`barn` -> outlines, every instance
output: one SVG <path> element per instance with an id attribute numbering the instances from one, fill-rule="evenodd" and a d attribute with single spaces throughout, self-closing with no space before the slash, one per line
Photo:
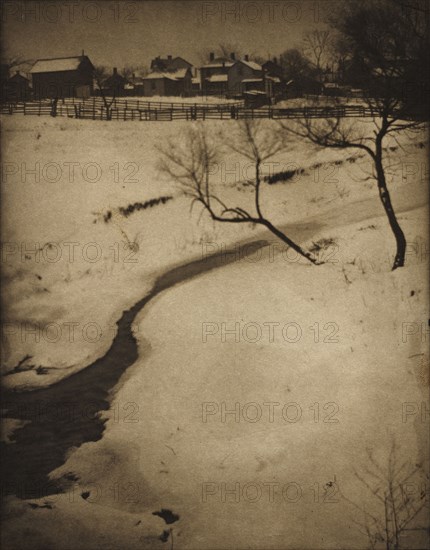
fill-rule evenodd
<path id="1" fill-rule="evenodd" d="M 32 77 L 34 97 L 40 98 L 86 97 L 93 94 L 93 80 L 94 66 L 86 55 L 82 54 L 81 56 L 66 57 L 58 58 L 40 59 L 36 61 L 30 71 Z"/>

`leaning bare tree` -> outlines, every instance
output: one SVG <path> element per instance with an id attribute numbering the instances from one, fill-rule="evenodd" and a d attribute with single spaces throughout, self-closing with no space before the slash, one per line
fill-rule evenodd
<path id="1" fill-rule="evenodd" d="M 371 450 L 367 449 L 368 465 L 362 472 L 355 471 L 355 476 L 369 496 L 365 505 L 358 504 L 346 496 L 340 491 L 342 497 L 355 511 L 353 520 L 357 527 L 368 539 L 368 548 L 373 550 L 382 546 L 387 550 L 399 550 L 402 546 L 402 537 L 421 531 L 426 531 L 426 527 L 419 523 L 427 505 L 426 486 L 422 474 L 422 470 L 418 465 L 411 468 L 408 462 L 399 463 L 397 456 L 397 448 L 396 443 L 393 439 L 388 459 L 388 464 L 382 464 L 376 460 Z"/>
<path id="2" fill-rule="evenodd" d="M 262 173 L 263 163 L 286 149 L 286 142 L 280 139 L 277 131 L 263 127 L 260 121 L 251 121 L 246 119 L 234 123 L 236 128 L 224 144 L 225 150 L 236 153 L 252 162 L 254 177 L 249 182 L 253 190 L 253 211 L 249 211 L 241 206 L 229 206 L 220 197 L 220 189 L 217 190 L 213 180 L 214 168 L 220 160 L 220 146 L 209 136 L 201 123 L 191 127 L 179 143 L 170 139 L 165 146 L 159 148 L 162 157 L 160 169 L 178 183 L 187 196 L 191 197 L 193 204 L 198 202 L 214 221 L 226 223 L 244 223 L 257 224 L 265 227 L 295 251 L 312 263 L 317 265 L 321 263 L 313 254 L 305 250 L 271 222 L 263 211 L 261 196 L 263 177 Z"/>
<path id="3" fill-rule="evenodd" d="M 363 100 L 369 114 L 373 117 L 374 130 L 371 134 L 360 131 L 357 123 L 348 123 L 340 117 L 331 117 L 322 122 L 309 118 L 303 120 L 294 125 L 280 123 L 285 131 L 302 137 L 322 147 L 343 148 L 355 148 L 366 152 L 370 157 L 373 168 L 373 175 L 377 185 L 380 199 L 396 241 L 396 252 L 392 270 L 401 267 L 405 264 L 406 242 L 404 233 L 395 214 L 387 184 L 384 144 L 384 140 L 389 136 L 397 140 L 398 133 L 407 130 L 418 129 L 423 125 L 427 105 L 419 102 L 417 92 L 420 82 L 416 82 L 416 72 L 411 83 L 411 68 L 421 64 L 425 67 L 425 62 L 428 58 L 428 18 L 408 18 L 391 3 L 384 0 L 363 4 L 348 3 L 345 14 L 341 15 L 337 23 L 344 37 L 343 47 L 348 48 L 350 65 L 353 70 L 351 81 L 358 77 L 365 90 Z"/>

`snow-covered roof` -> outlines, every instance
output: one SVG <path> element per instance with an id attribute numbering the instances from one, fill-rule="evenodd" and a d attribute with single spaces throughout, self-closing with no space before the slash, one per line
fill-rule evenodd
<path id="1" fill-rule="evenodd" d="M 257 90 L 249 90 L 251 91 L 247 91 L 243 92 L 243 94 L 248 95 L 266 95 L 266 92 Z"/>
<path id="2" fill-rule="evenodd" d="M 48 59 L 43 59 L 37 60 L 29 72 L 33 74 L 38 73 L 55 72 L 70 71 L 77 70 L 80 64 L 84 58 L 81 56 L 77 56 L 73 57 L 62 58 Z"/>
<path id="3" fill-rule="evenodd" d="M 228 61 L 223 61 L 225 62 L 219 61 L 215 61 L 208 64 L 203 65 L 202 69 L 203 68 L 224 68 L 224 67 L 228 68 L 234 65 L 234 62 Z"/>
<path id="4" fill-rule="evenodd" d="M 240 60 L 240 62 L 246 65 L 251 68 L 251 69 L 260 71 L 262 70 L 262 66 L 261 65 L 257 63 L 252 61 Z"/>
<path id="5" fill-rule="evenodd" d="M 276 83 L 280 83 L 281 81 L 279 77 L 270 76 L 266 76 L 267 80 L 270 80 Z"/>
<path id="6" fill-rule="evenodd" d="M 153 72 L 144 77 L 144 80 L 152 80 L 157 79 L 166 78 L 170 80 L 179 80 L 185 77 L 187 73 L 188 69 L 182 68 L 184 69 L 179 69 L 175 71 Z"/>
<path id="7" fill-rule="evenodd" d="M 215 74 L 205 79 L 209 82 L 227 82 L 228 78 L 228 75 L 222 74 Z"/>
<path id="8" fill-rule="evenodd" d="M 258 82 L 262 82 L 263 79 L 261 78 L 250 78 L 246 79 L 243 79 L 242 82 L 249 83 Z"/>

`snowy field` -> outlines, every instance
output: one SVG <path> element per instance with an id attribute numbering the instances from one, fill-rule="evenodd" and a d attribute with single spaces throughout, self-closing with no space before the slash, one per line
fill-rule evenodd
<path id="1" fill-rule="evenodd" d="M 50 474 L 51 480 L 74 479 L 63 495 L 33 500 L 34 506 L 10 496 L 4 534 L 11 548 L 51 548 L 163 548 L 172 542 L 175 549 L 363 548 L 367 540 L 354 523 L 358 511 L 339 494 L 381 513 L 353 472 L 368 468 L 367 448 L 385 466 L 392 441 L 397 441 L 397 463 L 424 464 L 428 459 L 428 426 L 417 413 L 404 417 L 404 403 L 426 403 L 428 382 L 428 142 L 425 132 L 388 143 L 388 182 L 395 208 L 409 244 L 406 267 L 390 272 L 395 246 L 366 157 L 352 150 L 326 151 L 296 141 L 264 168 L 265 175 L 292 170 L 303 170 L 290 179 L 262 187 L 262 209 L 291 236 L 308 248 L 320 242 L 325 265 L 313 266 L 295 256 L 265 230 L 243 224 L 216 224 L 193 208 L 176 184 L 160 172 L 158 146 L 193 123 L 148 123 L 59 120 L 14 115 L 1 120 L 4 139 L 2 185 L 3 207 L 3 383 L 6 388 L 28 391 L 48 386 L 84 369 L 109 350 L 122 313 L 149 293 L 156 278 L 172 267 L 247 241 L 269 241 L 258 251 L 233 263 L 220 261 L 218 267 L 161 292 L 138 313 L 132 326 L 140 355 L 111 393 L 111 410 L 101 413 L 106 422 L 103 437 L 70 450 L 65 463 Z M 248 206 L 253 199 L 246 181 L 247 162 L 229 154 L 213 173 L 213 184 L 229 204 Z M 133 422 L 119 422 L 112 413 L 131 403 L 135 405 Z M 152 511 L 170 509 L 181 518 L 169 526 Z M 234 121 L 205 123 L 212 132 L 230 132 Z M 21 424 L 8 420 L 9 445 Z M 120 210 L 135 202 L 145 206 L 127 216 Z M 161 542 L 158 537 L 166 529 L 171 542 Z M 238 487 L 239 500 L 224 490 Z M 353 120 L 357 124 L 372 129 L 369 121 Z M 286 494 L 274 490 L 289 484 Z"/>

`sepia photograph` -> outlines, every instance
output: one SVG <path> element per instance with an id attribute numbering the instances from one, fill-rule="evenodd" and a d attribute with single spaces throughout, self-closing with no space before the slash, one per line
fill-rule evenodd
<path id="1" fill-rule="evenodd" d="M 1 549 L 6 550 L 430 550 L 429 218 L 430 0 L 2 0 L 0 105 L 1 169 Z"/>

